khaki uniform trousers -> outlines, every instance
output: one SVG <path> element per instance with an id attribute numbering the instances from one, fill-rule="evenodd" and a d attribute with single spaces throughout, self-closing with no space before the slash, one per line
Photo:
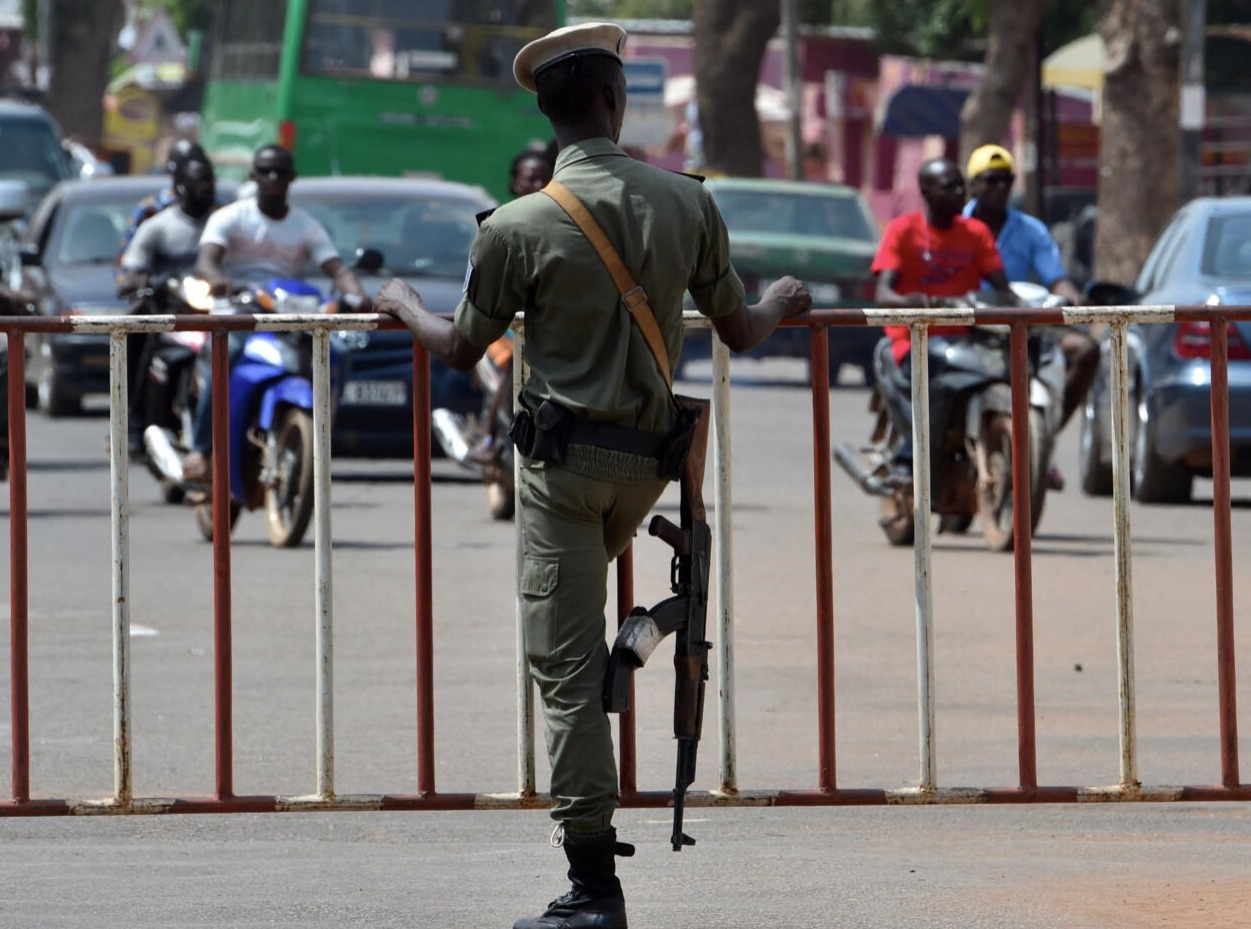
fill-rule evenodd
<path id="1" fill-rule="evenodd" d="M 521 587 L 527 657 L 542 700 L 551 773 L 552 817 L 574 834 L 599 834 L 607 829 L 620 799 L 610 724 L 601 702 L 608 655 L 605 614 L 609 564 L 629 543 L 667 484 L 663 479 L 631 484 L 590 477 L 564 467 L 553 468 L 527 462 L 521 468 L 519 491 L 523 557 Z"/>

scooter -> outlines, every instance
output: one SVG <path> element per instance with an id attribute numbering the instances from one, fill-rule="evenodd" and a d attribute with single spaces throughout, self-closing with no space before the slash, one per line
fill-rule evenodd
<path id="1" fill-rule="evenodd" d="M 481 478 L 486 489 L 488 511 L 495 520 L 510 520 L 515 515 L 515 491 L 513 445 L 508 435 L 513 413 L 511 382 L 513 345 L 510 337 L 493 344 L 475 365 L 472 375 L 473 385 L 484 394 L 481 410 L 477 414 L 466 416 L 442 407 L 431 411 L 435 437 L 447 456 Z"/>
<path id="2" fill-rule="evenodd" d="M 932 511 L 939 516 L 938 532 L 963 534 L 978 517 L 986 544 L 992 551 L 1009 551 L 1013 544 L 1012 441 L 1011 396 L 1006 327 L 973 326 L 969 335 L 958 339 L 931 337 L 929 342 Z M 869 402 L 875 420 L 868 445 L 857 448 L 844 441 L 834 450 L 837 463 L 867 492 L 881 498 L 881 527 L 891 545 L 911 545 L 916 537 L 912 478 L 895 472 L 898 451 L 911 439 L 911 383 L 893 359 L 889 338 L 882 340 L 874 351 L 875 386 Z M 1048 471 L 1061 418 L 1065 368 L 1064 356 L 1053 338 L 1043 330 L 1030 332 L 1029 437 L 1031 533 L 1038 527 L 1045 501 Z"/>
<path id="3" fill-rule="evenodd" d="M 270 542 L 277 547 L 294 547 L 302 541 L 313 511 L 312 335 L 306 332 L 247 332 L 237 362 L 231 366 L 229 391 L 230 473 L 230 527 L 234 526 L 242 510 L 266 509 Z M 322 309 L 322 296 L 318 288 L 303 281 L 276 279 L 261 287 L 246 287 L 227 301 L 214 301 L 211 313 L 247 313 L 256 312 L 311 313 Z M 194 509 L 197 528 L 207 541 L 213 538 L 213 502 L 204 486 L 186 482 L 180 462 L 188 447 L 168 429 L 153 424 L 144 431 L 145 446 L 162 475 L 184 489 Z M 201 363 L 207 362 L 208 353 L 200 353 Z"/>

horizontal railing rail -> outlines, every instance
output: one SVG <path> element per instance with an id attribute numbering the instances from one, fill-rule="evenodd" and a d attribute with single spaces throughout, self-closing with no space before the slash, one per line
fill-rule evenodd
<path id="1" fill-rule="evenodd" d="M 733 496 L 728 351 L 714 337 L 712 354 L 714 537 L 718 673 L 719 787 L 690 793 L 691 806 L 1004 803 L 1136 801 L 1251 800 L 1251 788 L 1239 775 L 1231 538 L 1227 322 L 1251 320 L 1251 307 L 1128 306 L 1054 309 L 822 309 L 783 324 L 811 328 L 811 378 L 818 767 L 814 786 L 744 790 L 738 783 L 734 698 Z M 182 316 L 3 318 L 0 327 L 8 335 L 11 726 L 12 782 L 10 799 L 0 801 L 0 815 L 494 809 L 547 806 L 535 778 L 533 690 L 526 665 L 522 627 L 518 621 L 518 782 L 515 789 L 480 793 L 439 793 L 434 776 L 434 670 L 429 359 L 419 344 L 413 351 L 414 522 L 417 778 L 409 791 L 345 795 L 335 791 L 329 452 L 329 337 L 333 330 L 395 328 L 389 319 L 366 314 L 327 316 L 266 314 L 255 316 Z M 1112 378 L 1113 519 L 1117 628 L 1120 770 L 1117 784 L 1084 786 L 1038 784 L 1034 725 L 1032 553 L 1028 494 L 1014 505 L 1018 782 L 1012 786 L 958 787 L 939 784 L 937 769 L 932 662 L 932 626 L 928 455 L 918 454 L 915 470 L 917 698 L 920 769 L 916 788 L 839 788 L 835 742 L 833 563 L 828 329 L 893 324 L 911 326 L 914 440 L 919 451 L 929 439 L 927 335 L 930 325 L 999 324 L 1010 328 L 1014 487 L 1028 485 L 1027 331 L 1030 326 L 1080 323 L 1107 326 Z M 315 523 L 317 643 L 317 751 L 314 792 L 303 796 L 234 794 L 230 530 L 228 507 L 214 511 L 215 793 L 204 797 L 137 797 L 132 767 L 126 355 L 128 334 L 196 329 L 212 332 L 215 449 L 229 450 L 227 336 L 240 330 L 311 331 L 314 339 Z M 28 545 L 25 336 L 29 333 L 101 333 L 110 339 L 110 388 L 114 793 L 108 798 L 52 798 L 33 795 L 29 768 Z M 1174 321 L 1210 322 L 1216 612 L 1221 782 L 1209 785 L 1144 785 L 1139 782 L 1135 710 L 1129 499 L 1129 327 Z M 638 789 L 633 713 L 625 713 L 620 724 L 621 795 L 625 806 L 658 807 L 672 803 L 671 791 Z M 618 619 L 634 607 L 631 551 L 617 562 Z M 212 491 L 218 500 L 228 497 L 227 453 L 213 455 Z M 517 319 L 518 358 L 524 358 L 524 319 Z M 707 320 L 688 313 L 687 325 L 708 326 Z M 514 366 L 515 387 L 526 376 L 522 364 Z"/>

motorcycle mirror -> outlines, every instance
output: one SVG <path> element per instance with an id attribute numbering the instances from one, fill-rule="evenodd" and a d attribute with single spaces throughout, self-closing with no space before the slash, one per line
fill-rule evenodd
<path id="1" fill-rule="evenodd" d="M 352 266 L 354 269 L 370 273 L 376 272 L 384 266 L 384 257 L 381 251 L 373 247 L 357 248 Z"/>

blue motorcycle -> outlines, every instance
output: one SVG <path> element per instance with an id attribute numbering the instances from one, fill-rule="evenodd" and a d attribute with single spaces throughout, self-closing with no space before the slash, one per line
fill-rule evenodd
<path id="1" fill-rule="evenodd" d="M 242 510 L 265 509 L 270 541 L 275 547 L 294 547 L 302 541 L 313 512 L 313 436 L 312 335 L 308 332 L 249 332 L 230 335 L 229 435 L 230 523 L 232 530 Z M 313 313 L 323 309 L 323 298 L 317 287 L 299 280 L 274 279 L 262 286 L 244 288 L 227 302 L 215 306 L 213 312 L 238 313 L 264 312 Z M 185 450 L 169 431 L 153 425 L 145 431 L 145 444 L 162 474 L 184 488 L 194 509 L 197 528 L 207 541 L 213 538 L 213 503 L 205 487 L 185 482 L 180 462 Z M 207 350 L 200 355 L 201 372 L 207 371 L 210 354 Z M 196 379 L 207 385 L 207 376 Z"/>

